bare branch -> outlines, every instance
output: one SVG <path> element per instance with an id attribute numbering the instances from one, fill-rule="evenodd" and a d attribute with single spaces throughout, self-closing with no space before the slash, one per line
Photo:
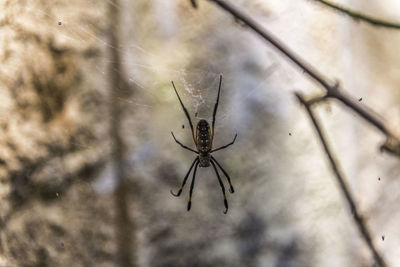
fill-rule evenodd
<path id="1" fill-rule="evenodd" d="M 382 27 L 399 30 L 400 28 L 400 24 L 398 23 L 391 22 L 369 16 L 349 9 L 328 1 L 322 0 L 314 0 L 312 1 L 318 2 L 327 6 L 335 10 L 356 20 L 361 20 L 374 26 Z"/>
<path id="2" fill-rule="evenodd" d="M 332 169 L 348 204 L 349 204 L 355 222 L 361 234 L 372 253 L 375 260 L 378 265 L 382 267 L 387 266 L 384 259 L 379 253 L 373 243 L 370 232 L 364 222 L 363 218 L 358 210 L 354 199 L 345 181 L 344 176 L 340 168 L 339 164 L 335 158 L 326 140 L 325 135 L 322 130 L 317 119 L 313 113 L 310 103 L 305 100 L 301 94 L 297 93 L 296 92 L 296 96 L 300 102 L 304 105 L 311 120 L 317 132 L 326 154 L 329 160 Z"/>
<path id="3" fill-rule="evenodd" d="M 326 90 L 326 97 L 329 97 L 337 99 L 350 108 L 385 135 L 387 139 L 394 140 L 390 143 L 398 144 L 395 148 L 383 146 L 385 151 L 389 151 L 393 154 L 400 157 L 400 138 L 389 130 L 389 128 L 372 112 L 367 109 L 362 105 L 358 101 L 341 90 L 339 82 L 333 83 L 329 82 L 327 78 L 291 50 L 283 43 L 272 34 L 264 28 L 251 17 L 243 12 L 238 8 L 223 0 L 208 0 L 215 3 L 223 9 L 233 15 L 237 20 L 241 21 L 251 29 L 276 48 L 286 56 Z"/>
<path id="4" fill-rule="evenodd" d="M 315 69 L 300 58 L 283 43 L 278 39 L 271 33 L 264 28 L 257 22 L 251 17 L 246 14 L 231 4 L 223 0 L 208 0 L 215 3 L 221 7 L 221 8 L 230 13 L 238 20 L 242 22 L 249 27 L 264 39 L 270 43 L 281 52 L 285 55 L 291 60 L 306 73 L 310 76 L 325 88 L 331 89 L 332 87 L 326 79 Z"/>

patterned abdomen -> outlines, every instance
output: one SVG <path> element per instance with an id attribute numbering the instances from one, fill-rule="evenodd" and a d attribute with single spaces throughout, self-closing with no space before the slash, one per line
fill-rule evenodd
<path id="1" fill-rule="evenodd" d="M 210 128 L 208 122 L 205 120 L 200 120 L 197 125 L 196 134 L 197 147 L 200 154 L 204 153 L 208 153 L 211 149 L 211 139 Z"/>

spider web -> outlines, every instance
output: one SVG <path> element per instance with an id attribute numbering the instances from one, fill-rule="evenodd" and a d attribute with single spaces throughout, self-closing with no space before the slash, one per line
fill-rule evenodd
<path id="1" fill-rule="evenodd" d="M 152 231 L 168 236 L 169 230 L 177 235 L 177 239 L 189 247 L 205 239 L 233 262 L 238 259 L 234 251 L 240 251 L 242 259 L 253 252 L 260 257 L 291 249 L 296 250 L 296 244 L 305 244 L 306 250 L 315 251 L 317 261 L 322 266 L 334 260 L 335 266 L 345 266 L 348 262 L 342 253 L 352 245 L 344 241 L 352 238 L 332 237 L 333 230 L 354 237 L 354 233 L 340 225 L 347 225 L 343 207 L 331 181 L 326 181 L 327 172 L 307 171 L 311 161 L 315 169 L 325 169 L 324 162 L 309 139 L 311 132 L 304 130 L 307 125 L 294 102 L 291 92 L 296 88 L 314 88 L 301 75 L 289 68 L 287 62 L 272 52 L 265 45 L 232 22 L 231 18 L 219 18 L 215 23 L 223 25 L 218 27 L 204 20 L 200 12 L 188 9 L 191 21 L 180 21 L 180 4 L 162 0 L 155 0 L 150 8 L 144 1 L 122 1 L 117 7 L 122 13 L 121 41 L 118 47 L 111 46 L 107 35 L 100 32 L 107 29 L 107 23 L 99 19 L 94 21 L 77 18 L 76 10 L 64 7 L 52 12 L 40 8 L 27 1 L 27 11 L 51 20 L 57 33 L 57 44 L 74 44 L 84 51 L 88 42 L 101 48 L 101 63 L 90 70 L 95 77 L 109 76 L 110 51 L 119 51 L 123 68 L 112 70 L 124 76 L 132 89 L 132 94 L 118 101 L 133 114 L 125 122 L 127 140 L 129 144 L 128 167 L 139 181 L 144 193 L 138 193 L 143 206 L 138 220 L 140 235 L 150 242 Z M 169 190 L 179 186 L 192 158 L 189 152 L 179 150 L 170 135 L 171 129 L 184 144 L 193 145 L 187 120 L 171 85 L 172 79 L 196 127 L 197 120 L 204 119 L 211 123 L 213 110 L 217 95 L 220 73 L 223 77 L 220 100 L 216 120 L 216 147 L 230 142 L 237 131 L 237 142 L 218 158 L 230 174 L 237 192 L 228 196 L 232 214 L 221 218 L 223 204 L 219 188 L 211 168 L 199 171 L 195 189 L 196 202 L 191 214 L 185 216 L 186 195 L 177 200 L 169 196 Z M 248 8 L 254 8 L 261 21 L 293 43 L 309 38 L 292 32 L 303 32 L 303 23 L 301 29 L 277 26 L 299 13 L 291 1 L 284 4 L 274 3 L 272 7 L 280 10 L 279 16 L 252 4 Z M 116 174 L 112 165 L 108 164 L 95 181 L 87 184 L 99 195 L 106 196 L 115 190 Z M 151 261 L 151 249 L 161 249 L 162 239 L 159 244 L 140 243 L 141 261 Z M 300 44 L 302 54 L 313 55 L 318 47 Z M 295 19 L 303 22 L 313 15 L 314 10 L 307 10 Z M 98 90 L 105 95 L 109 94 L 109 83 L 100 83 Z M 83 150 L 93 148 L 89 142 L 72 141 Z M 358 139 L 346 131 L 349 148 Z M 202 21 L 210 35 L 204 34 L 195 22 Z M 149 11 L 131 14 L 133 7 Z M 99 4 L 94 1 L 84 0 L 87 6 Z M 358 165 L 350 158 L 346 164 Z M 312 248 L 315 240 L 321 248 Z M 112 144 L 104 145 L 108 150 L 112 150 Z M 327 228 L 332 230 L 326 239 Z M 177 231 L 174 225 L 178 225 L 182 231 Z M 89 17 L 96 15 L 88 10 Z M 189 190 L 188 181 L 184 194 Z M 151 25 L 145 31 L 143 25 Z M 301 159 L 295 156 L 305 154 Z M 143 266 L 153 265 L 147 262 Z"/>

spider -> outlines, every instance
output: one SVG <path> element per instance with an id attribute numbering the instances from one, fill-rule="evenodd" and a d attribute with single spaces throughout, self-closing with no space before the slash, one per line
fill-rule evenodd
<path id="1" fill-rule="evenodd" d="M 186 146 L 176 139 L 172 131 L 171 132 L 172 136 L 178 145 L 199 155 L 194 160 L 184 178 L 181 187 L 176 195 L 172 190 L 170 191 L 173 196 L 179 197 L 188 178 L 194 166 L 193 176 L 190 189 L 189 198 L 187 209 L 189 211 L 191 207 L 192 196 L 196 173 L 198 166 L 203 167 L 207 167 L 212 166 L 215 171 L 217 177 L 224 197 L 224 203 L 225 209 L 224 214 L 226 214 L 228 210 L 228 204 L 225 192 L 225 188 L 217 169 L 217 165 L 227 178 L 230 187 L 229 192 L 234 194 L 234 189 L 232 185 L 231 180 L 228 174 L 218 162 L 211 154 L 212 153 L 227 148 L 235 142 L 238 133 L 236 133 L 233 140 L 228 144 L 212 150 L 212 145 L 214 137 L 214 131 L 215 121 L 219 100 L 222 81 L 222 75 L 220 75 L 219 86 L 217 98 L 214 108 L 212 126 L 210 133 L 210 127 L 208 122 L 203 119 L 198 122 L 196 129 L 196 135 L 195 135 L 192 122 L 190 116 L 181 99 L 177 91 L 173 81 L 172 82 L 173 87 L 189 123 L 192 133 L 192 137 L 197 149 L 197 151 Z"/>

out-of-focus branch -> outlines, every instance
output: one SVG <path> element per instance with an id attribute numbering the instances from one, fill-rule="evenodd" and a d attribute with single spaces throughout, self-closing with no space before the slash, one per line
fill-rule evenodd
<path id="1" fill-rule="evenodd" d="M 378 265 L 382 267 L 387 266 L 384 259 L 377 250 L 372 240 L 371 235 L 359 211 L 358 211 L 356 203 L 345 181 L 344 176 L 337 161 L 336 160 L 326 140 L 325 135 L 316 117 L 313 112 L 311 107 L 312 103 L 307 102 L 302 95 L 296 92 L 296 96 L 300 102 L 304 105 L 309 116 L 317 132 L 326 154 L 329 160 L 332 169 L 335 175 L 346 200 L 350 207 L 355 222 L 361 234 L 372 253 L 375 260 Z"/>
<path id="2" fill-rule="evenodd" d="M 251 17 L 227 1 L 221 0 L 207 0 L 213 2 L 235 17 L 235 19 L 241 21 L 265 40 L 271 44 L 298 66 L 322 87 L 326 90 L 326 97 L 334 98 L 340 101 L 354 111 L 386 136 L 386 143 L 382 146 L 382 150 L 388 151 L 397 156 L 400 157 L 400 138 L 389 130 L 389 129 L 375 114 L 364 107 L 358 101 L 351 97 L 342 90 L 338 82 L 334 83 L 329 82 L 327 78 L 316 69 L 306 62 L 291 50 L 271 33 L 263 27 Z"/>
<path id="3" fill-rule="evenodd" d="M 312 0 L 318 2 L 327 6 L 335 10 L 356 20 L 361 20 L 374 26 L 384 27 L 392 29 L 396 29 L 399 30 L 400 28 L 400 23 L 396 23 L 387 21 L 377 18 L 372 17 L 352 10 L 331 2 L 323 0 Z"/>
<path id="4" fill-rule="evenodd" d="M 124 108 L 120 100 L 126 98 L 127 94 L 131 91 L 126 78 L 122 70 L 122 66 L 120 50 L 115 48 L 120 46 L 120 28 L 122 24 L 121 18 L 120 0 L 111 0 L 109 6 L 110 16 L 109 20 L 110 24 L 109 32 L 110 36 L 110 54 L 111 60 L 109 65 L 110 85 L 110 136 L 113 146 L 111 155 L 115 170 L 116 176 L 116 188 L 114 192 L 114 201 L 116 213 L 115 222 L 116 229 L 117 257 L 117 265 L 127 267 L 136 266 L 136 262 L 134 240 L 134 224 L 130 217 L 129 202 L 129 191 L 128 187 L 130 175 L 127 170 L 127 145 L 123 136 Z"/>
<path id="5" fill-rule="evenodd" d="M 190 0 L 193 7 L 193 8 L 197 8 L 197 4 L 196 0 Z"/>

